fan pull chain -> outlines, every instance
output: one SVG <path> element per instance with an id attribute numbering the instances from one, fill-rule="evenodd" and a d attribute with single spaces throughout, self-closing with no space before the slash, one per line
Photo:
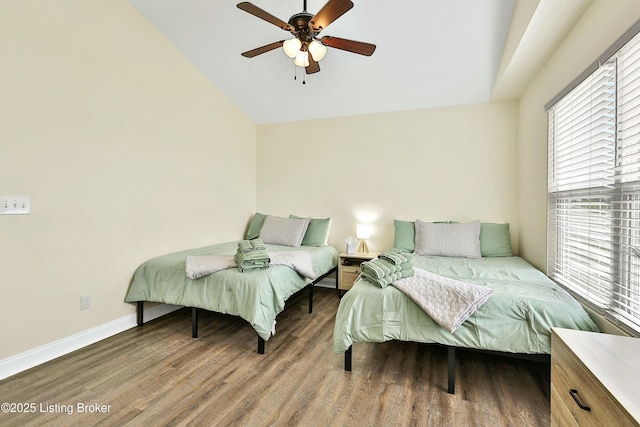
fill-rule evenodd
<path id="1" fill-rule="evenodd" d="M 299 67 L 294 64 L 294 80 L 297 80 L 297 70 Z M 303 80 L 302 84 L 305 85 L 306 85 L 306 79 L 305 74 L 307 73 L 303 73 Z"/>

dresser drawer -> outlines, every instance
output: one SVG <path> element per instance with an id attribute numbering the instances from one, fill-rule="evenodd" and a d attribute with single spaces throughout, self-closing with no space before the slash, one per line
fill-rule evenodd
<path id="1" fill-rule="evenodd" d="M 608 394 L 581 363 L 565 345 L 556 340 L 552 353 L 551 379 L 552 385 L 552 408 L 562 414 L 567 415 L 567 411 L 579 426 L 618 426 L 633 425 L 626 416 L 611 399 Z M 561 424 L 557 422 L 553 425 L 573 425 L 566 420 Z M 579 402 L 586 408 L 581 408 Z"/>
<path id="2" fill-rule="evenodd" d="M 558 392 L 553 384 L 551 386 L 551 427 L 578 427 L 577 423 L 561 398 Z"/>

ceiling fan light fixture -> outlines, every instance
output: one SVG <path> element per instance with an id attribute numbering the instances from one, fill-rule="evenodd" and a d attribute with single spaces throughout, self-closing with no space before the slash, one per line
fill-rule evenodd
<path id="1" fill-rule="evenodd" d="M 313 40 L 309 45 L 308 50 L 312 57 L 316 62 L 318 62 L 323 59 L 327 52 L 327 48 L 322 43 L 315 40 Z"/>
<path id="2" fill-rule="evenodd" d="M 308 51 L 304 51 L 300 50 L 297 54 L 294 60 L 294 64 L 301 67 L 309 67 Z"/>
<path id="3" fill-rule="evenodd" d="M 373 44 L 346 39 L 326 35 L 318 39 L 319 33 L 324 30 L 333 22 L 354 7 L 353 0 L 326 0 L 325 4 L 315 15 L 307 11 L 307 0 L 303 0 L 303 11 L 292 15 L 287 22 L 282 20 L 246 0 L 237 4 L 237 8 L 278 27 L 294 36 L 288 40 L 281 40 L 241 53 L 242 57 L 251 58 L 282 47 L 286 55 L 293 60 L 295 66 L 305 67 L 305 74 L 313 74 L 320 71 L 319 61 L 323 59 L 327 52 L 328 47 L 366 56 L 371 56 L 377 47 Z"/>
<path id="4" fill-rule="evenodd" d="M 302 44 L 300 40 L 296 37 L 292 38 L 283 42 L 283 49 L 286 55 L 291 58 L 296 58 L 300 51 Z"/>

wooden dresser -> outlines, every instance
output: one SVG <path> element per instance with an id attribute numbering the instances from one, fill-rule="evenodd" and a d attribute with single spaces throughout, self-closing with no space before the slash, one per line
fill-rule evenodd
<path id="1" fill-rule="evenodd" d="M 551 374 L 551 426 L 640 426 L 640 338 L 636 338 L 590 332 L 552 328 Z"/>

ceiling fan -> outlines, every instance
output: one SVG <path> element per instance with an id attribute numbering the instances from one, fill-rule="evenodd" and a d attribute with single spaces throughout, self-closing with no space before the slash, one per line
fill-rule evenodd
<path id="1" fill-rule="evenodd" d="M 289 57 L 294 59 L 294 64 L 305 68 L 307 74 L 312 74 L 321 71 L 318 63 L 325 55 L 327 50 L 326 46 L 371 57 L 377 45 L 330 36 L 318 37 L 319 33 L 354 6 L 353 2 L 349 0 L 329 0 L 315 15 L 307 12 L 307 1 L 303 0 L 303 11 L 293 15 L 285 22 L 249 2 L 243 2 L 236 4 L 238 8 L 281 28 L 291 33 L 294 37 L 288 40 L 281 40 L 241 53 L 243 57 L 251 58 L 281 47 Z"/>

